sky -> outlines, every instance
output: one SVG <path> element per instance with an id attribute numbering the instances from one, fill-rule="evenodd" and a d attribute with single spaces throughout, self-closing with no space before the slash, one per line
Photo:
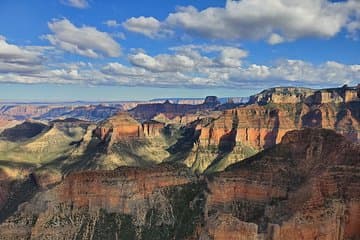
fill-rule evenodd
<path id="1" fill-rule="evenodd" d="M 279 86 L 296 86 L 316 88 L 335 87 L 345 85 L 357 85 L 360 81 L 360 0 L 335 1 L 325 0 L 243 0 L 239 1 L 201 0 L 142 0 L 132 1 L 104 0 L 0 0 L 0 100 L 43 101 L 62 101 L 85 100 L 99 101 L 120 100 L 141 100 L 172 97 L 204 97 L 208 95 L 227 96 L 248 96 L 267 88 Z"/>

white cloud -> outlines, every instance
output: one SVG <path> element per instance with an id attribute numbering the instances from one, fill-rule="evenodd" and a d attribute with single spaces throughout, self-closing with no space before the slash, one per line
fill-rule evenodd
<path id="1" fill-rule="evenodd" d="M 314 64 L 300 60 L 289 59 L 275 62 L 269 65 L 241 62 L 249 54 L 244 50 L 234 46 L 206 45 L 187 45 L 170 48 L 171 53 L 155 55 L 151 55 L 140 49 L 134 50 L 128 57 L 131 65 L 126 65 L 116 62 L 91 64 L 86 62 L 65 63 L 53 62 L 47 59 L 51 47 L 31 46 L 18 46 L 8 43 L 4 37 L 0 37 L 0 82 L 36 84 L 41 83 L 74 84 L 105 85 L 118 85 L 135 86 L 204 88 L 213 87 L 238 88 L 255 88 L 259 89 L 281 85 L 289 85 L 315 87 L 325 87 L 340 86 L 344 84 L 355 85 L 360 81 L 360 64 L 349 65 L 333 61 L 328 61 L 321 64 Z"/>
<path id="2" fill-rule="evenodd" d="M 145 70 L 141 68 L 131 67 L 127 67 L 119 63 L 113 62 L 114 63 L 110 63 L 103 67 L 101 70 L 104 74 L 116 76 L 144 76 L 146 72 Z"/>
<path id="3" fill-rule="evenodd" d="M 232 71 L 229 75 L 229 79 L 232 84 L 237 85 L 250 84 L 256 82 L 260 83 L 265 87 L 270 87 L 276 85 L 284 85 L 315 86 L 329 87 L 330 86 L 339 86 L 345 84 L 356 85 L 360 80 L 360 65 L 356 64 L 352 65 L 346 65 L 338 62 L 330 61 L 317 65 L 312 64 L 301 60 L 284 60 L 279 62 L 278 62 L 271 66 L 253 64 L 245 68 L 238 69 L 237 71 Z"/>
<path id="4" fill-rule="evenodd" d="M 129 19 L 122 24 L 127 30 L 145 35 L 146 36 L 152 38 L 160 37 L 171 34 L 171 31 L 165 29 L 161 23 L 156 19 L 152 17 L 146 17 L 142 16 L 137 18 L 133 17 Z"/>
<path id="5" fill-rule="evenodd" d="M 223 67 L 238 67 L 242 64 L 242 59 L 248 56 L 248 52 L 240 48 L 232 46 L 210 45 L 202 44 L 204 45 L 182 45 L 184 46 L 169 48 L 172 50 L 180 52 L 184 54 L 188 54 L 190 58 L 199 59 L 198 53 L 195 51 L 198 50 L 204 53 L 214 53 L 212 52 L 218 53 L 217 58 L 212 61 L 211 64 L 208 63 L 207 65 L 219 65 Z M 204 58 L 201 60 L 205 60 Z"/>
<path id="6" fill-rule="evenodd" d="M 188 71 L 192 69 L 195 65 L 194 61 L 188 57 L 184 55 L 175 55 L 163 54 L 153 57 L 141 52 L 129 56 L 129 61 L 134 65 L 145 69 L 154 72 L 175 72 Z"/>
<path id="7" fill-rule="evenodd" d="M 43 48 L 39 47 L 31 47 L 33 48 L 27 47 L 21 47 L 11 44 L 6 41 L 5 37 L 0 36 L 0 73 L 9 73 L 13 72 L 17 73 L 19 72 L 23 73 L 30 72 L 35 72 L 40 70 L 44 59 L 42 55 Z"/>
<path id="8" fill-rule="evenodd" d="M 88 0 L 61 0 L 61 4 L 62 3 L 69 6 L 82 9 L 87 8 L 89 5 L 87 1 Z"/>
<path id="9" fill-rule="evenodd" d="M 70 22 L 70 21 L 66 19 L 60 20 L 54 20 L 48 23 L 48 25 L 53 34 L 44 36 L 51 44 L 56 46 L 66 51 L 93 58 L 97 58 L 102 56 L 113 57 L 118 57 L 121 53 L 121 49 L 118 43 L 107 33 L 99 31 L 96 28 L 87 26 L 77 27 Z"/>
<path id="10" fill-rule="evenodd" d="M 280 34 L 272 33 L 269 37 L 267 41 L 268 43 L 272 45 L 279 44 L 285 41 L 285 40 L 282 36 L 278 35 Z"/>
<path id="11" fill-rule="evenodd" d="M 118 27 L 122 24 L 119 23 L 115 20 L 108 20 L 103 23 L 109 27 Z"/>
<path id="12" fill-rule="evenodd" d="M 266 40 L 271 44 L 277 44 L 286 41 L 290 41 L 305 37 L 312 37 L 329 38 L 334 36 L 343 29 L 347 29 L 353 36 L 359 30 L 360 16 L 360 1 L 356 0 L 350 0 L 343 2 L 335 2 L 327 0 L 245 0 L 239 1 L 227 0 L 225 7 L 210 7 L 200 11 L 193 6 L 183 7 L 179 7 L 176 12 L 170 13 L 166 19 L 162 22 L 152 17 L 146 18 L 142 17 L 138 18 L 131 18 L 125 22 L 125 28 L 129 22 L 129 26 L 134 25 L 133 29 L 129 28 L 130 30 L 141 33 L 150 37 L 156 36 L 161 29 L 167 29 L 178 30 L 192 36 L 198 36 L 211 39 L 235 39 Z"/>

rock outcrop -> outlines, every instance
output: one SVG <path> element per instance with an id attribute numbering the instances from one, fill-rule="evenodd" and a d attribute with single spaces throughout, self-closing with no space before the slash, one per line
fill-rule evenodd
<path id="1" fill-rule="evenodd" d="M 153 120 L 145 121 L 141 123 L 137 121 L 133 118 L 126 112 L 120 112 L 120 113 L 108 119 L 103 122 L 95 129 L 94 134 L 102 140 L 111 139 L 111 141 L 115 142 L 119 140 L 125 140 L 133 138 L 156 137 L 160 135 L 165 125 L 164 123 Z"/>
<path id="2" fill-rule="evenodd" d="M 121 104 L 115 104 L 105 105 L 101 104 L 95 105 L 84 104 L 84 105 L 74 103 L 74 105 L 70 105 L 66 104 L 65 105 L 55 104 L 14 104 L 16 105 L 8 104 L 0 105 L 0 114 L 3 118 L 11 120 L 14 119 L 23 121 L 27 119 L 48 120 L 52 120 L 60 118 L 75 118 L 97 122 L 105 119 L 114 115 L 118 112 L 124 109 Z"/>
<path id="3" fill-rule="evenodd" d="M 349 142 L 339 135 L 329 130 L 306 129 L 302 131 L 293 131 L 286 134 L 280 144 L 256 155 L 251 158 L 227 168 L 225 172 L 217 174 L 210 179 L 208 186 L 210 194 L 207 199 L 208 223 L 218 222 L 223 239 L 236 239 L 237 234 L 244 232 L 245 239 L 270 239 L 274 240 L 297 239 L 356 239 L 360 237 L 360 222 L 358 217 L 360 213 L 360 178 L 359 174 L 360 160 L 360 147 Z M 218 231 L 210 228 L 206 230 L 210 236 L 216 238 Z M 233 217 L 227 217 L 223 220 L 217 219 L 224 214 L 229 214 Z M 221 225 L 227 225 L 223 230 Z"/>
<path id="4" fill-rule="evenodd" d="M 278 87 L 265 90 L 258 94 L 251 96 L 249 102 L 251 104 L 255 104 L 263 105 L 271 103 L 276 104 L 285 104 L 292 103 L 290 104 L 303 103 L 313 104 L 334 103 L 346 103 L 354 101 L 360 101 L 360 99 L 356 92 L 358 91 L 357 87 L 349 87 L 346 85 L 340 88 L 335 88 L 316 90 L 311 89 L 307 88 L 287 87 Z"/>
<path id="5" fill-rule="evenodd" d="M 201 188 L 196 179 L 189 170 L 180 166 L 160 165 L 154 168 L 141 169 L 128 167 L 112 171 L 91 171 L 71 174 L 62 183 L 50 190 L 38 194 L 30 201 L 22 205 L 17 212 L 0 225 L 0 239 L 96 239 L 184 239 L 191 237 L 201 220 L 201 210 L 203 202 L 201 198 Z"/>
<path id="6" fill-rule="evenodd" d="M 34 137 L 38 135 L 43 132 L 47 131 L 50 127 L 40 122 L 28 121 L 26 121 L 22 123 L 10 128 L 5 129 L 0 135 L 0 139 L 2 139 L 15 142 L 16 141 L 23 141 Z"/>
<path id="7" fill-rule="evenodd" d="M 0 210 L 0 225 L 0 239 L 188 239 L 206 239 L 303 240 L 329 239 L 334 240 L 345 240 L 358 239 L 360 235 L 360 175 L 360 147 L 331 130 L 317 129 L 286 132 L 281 143 L 239 163 L 230 166 L 224 172 L 197 177 L 187 168 L 181 165 L 163 164 L 146 168 L 123 167 L 110 171 L 87 171 L 70 174 L 55 186 L 42 190 L 32 187 L 36 180 L 28 181 L 27 188 L 19 187 L 19 191 L 23 189 L 33 189 L 22 201 L 13 202 L 9 199 L 5 209 Z"/>
<path id="8" fill-rule="evenodd" d="M 141 128 L 141 124 L 134 119 L 128 114 L 124 112 L 122 112 L 106 120 L 102 123 L 100 125 L 95 131 L 95 135 L 99 137 L 102 141 L 109 137 L 114 141 L 119 139 L 134 138 L 140 137 L 142 134 Z"/>
<path id="9" fill-rule="evenodd" d="M 284 135 L 290 131 L 309 127 L 314 128 L 321 128 L 332 129 L 340 133 L 353 142 L 360 142 L 360 101 L 354 97 L 350 102 L 345 101 L 345 96 L 350 95 L 357 92 L 352 88 L 345 87 L 337 89 L 330 89 L 318 91 L 313 91 L 308 89 L 286 88 L 277 88 L 268 90 L 254 97 L 259 104 L 251 104 L 223 111 L 223 114 L 206 124 L 200 124 L 196 127 L 200 134 L 191 152 L 185 161 L 186 164 L 196 170 L 203 171 L 207 169 L 211 171 L 223 170 L 226 166 L 250 156 L 256 152 L 267 148 L 279 143 Z M 328 96 L 328 99 L 318 99 L 319 94 Z"/>
<path id="10" fill-rule="evenodd" d="M 171 119 L 183 116 L 187 114 L 193 114 L 199 111 L 209 110 L 213 110 L 217 106 L 220 104 L 220 103 L 215 96 L 208 96 L 202 104 L 192 105 L 194 104 L 182 104 L 172 103 L 167 100 L 162 103 L 158 103 L 140 104 L 135 107 L 129 111 L 132 116 L 137 119 L 142 120 L 150 120 L 159 114 L 163 114 L 166 118 Z"/>

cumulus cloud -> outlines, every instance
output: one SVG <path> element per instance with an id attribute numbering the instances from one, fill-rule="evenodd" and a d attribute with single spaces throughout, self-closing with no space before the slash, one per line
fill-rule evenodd
<path id="1" fill-rule="evenodd" d="M 329 38 L 334 36 L 343 29 L 348 29 L 346 30 L 354 36 L 359 29 L 360 17 L 360 2 L 357 0 L 349 0 L 345 2 L 335 2 L 327 0 L 245 0 L 239 1 L 227 0 L 224 7 L 210 7 L 200 11 L 193 6 L 183 7 L 179 7 L 176 12 L 170 13 L 166 19 L 162 22 L 153 18 L 131 18 L 124 23 L 125 27 L 132 22 L 135 27 L 128 29 L 152 37 L 157 34 L 160 29 L 166 28 L 180 31 L 193 36 L 198 36 L 211 39 L 236 39 L 234 40 L 245 39 L 256 40 L 263 39 L 272 44 L 278 44 L 285 41 L 290 41 L 305 37 L 312 37 Z M 135 25 L 142 26 L 137 29 Z"/>
<path id="2" fill-rule="evenodd" d="M 6 41 L 5 37 L 0 36 L 0 73 L 7 73 L 11 72 L 18 73 L 35 72 L 40 70 L 44 59 L 42 55 L 43 48 L 37 47 L 28 48 L 16 46 L 17 45 L 10 44 Z"/>
<path id="3" fill-rule="evenodd" d="M 87 1 L 88 0 L 61 0 L 61 4 L 62 3 L 69 6 L 82 9 L 87 8 L 89 5 Z"/>
<path id="4" fill-rule="evenodd" d="M 340 86 L 344 84 L 355 85 L 360 81 L 360 64 L 349 65 L 333 61 L 328 61 L 321 64 L 316 64 L 296 59 L 291 59 L 276 61 L 269 65 L 241 62 L 249 54 L 244 50 L 235 46 L 205 45 L 191 45 L 179 46 L 169 49 L 170 53 L 154 55 L 148 54 L 142 50 L 135 50 L 128 56 L 129 64 L 123 64 L 118 62 L 100 63 L 93 64 L 85 62 L 63 63 L 46 61 L 48 47 L 34 46 L 18 46 L 8 43 L 4 38 L 0 36 L 0 82 L 36 84 L 41 83 L 76 84 L 103 85 L 118 85 L 135 86 L 205 88 L 213 87 L 236 88 L 265 88 L 277 85 L 286 85 L 316 87 Z"/>
<path id="5" fill-rule="evenodd" d="M 261 65 L 254 63 L 250 63 L 246 64 L 237 62 L 246 57 L 248 53 L 242 49 L 230 46 L 206 45 L 187 45 L 170 48 L 174 54 L 161 54 L 153 56 L 149 55 L 142 51 L 129 55 L 129 61 L 133 66 L 126 66 L 116 63 L 110 63 L 102 69 L 102 73 L 106 75 L 108 80 L 111 79 L 118 84 L 120 79 L 124 85 L 128 80 L 133 85 L 137 83 L 141 85 L 151 84 L 151 86 L 172 87 L 180 86 L 191 87 L 222 87 L 229 88 L 236 87 L 259 88 L 271 87 L 275 85 L 286 85 L 318 87 L 338 86 L 344 84 L 356 85 L 360 80 L 360 65 L 356 64 L 348 65 L 337 62 L 331 61 L 316 65 L 300 60 L 292 60 L 292 59 L 277 61 L 270 65 Z M 225 64 L 220 61 L 226 59 Z"/>
<path id="6" fill-rule="evenodd" d="M 111 62 L 113 63 L 109 63 L 101 69 L 101 73 L 102 72 L 107 75 L 118 76 L 136 76 L 141 77 L 139 76 L 144 76 L 146 72 L 145 70 L 141 68 L 131 67 L 127 67 L 122 64 L 115 62 Z"/>
<path id="7" fill-rule="evenodd" d="M 278 35 L 280 34 L 272 33 L 269 37 L 267 41 L 268 43 L 272 45 L 279 44 L 285 41 L 285 40 L 282 36 Z"/>
<path id="8" fill-rule="evenodd" d="M 133 17 L 129 19 L 122 24 L 127 30 L 145 35 L 146 36 L 152 38 L 160 37 L 171 34 L 171 30 L 166 30 L 163 26 L 163 24 L 156 19 L 152 17 L 146 17 L 142 16 L 137 18 Z"/>
<path id="9" fill-rule="evenodd" d="M 109 27 L 118 27 L 122 24 L 119 23 L 115 20 L 108 20 L 103 23 Z"/>
<path id="10" fill-rule="evenodd" d="M 50 34 L 43 37 L 48 40 L 49 40 L 51 44 L 60 48 L 66 51 L 93 58 L 96 58 L 104 56 L 111 57 L 118 57 L 121 53 L 121 49 L 119 44 L 107 33 L 99 31 L 96 28 L 87 26 L 77 27 L 70 22 L 70 21 L 66 19 L 60 20 L 54 20 L 48 23 L 48 25 L 53 34 Z"/>
<path id="11" fill-rule="evenodd" d="M 189 71 L 194 67 L 195 63 L 192 59 L 184 55 L 175 55 L 163 54 L 153 57 L 150 56 L 144 53 L 138 53 L 130 56 L 129 55 L 129 59 L 132 64 L 136 66 L 141 67 L 153 72 L 172 72 Z"/>
<path id="12" fill-rule="evenodd" d="M 209 59 L 205 59 L 201 56 L 202 60 L 206 60 L 208 63 L 207 65 L 227 67 L 238 67 L 242 64 L 242 59 L 248 56 L 248 52 L 247 51 L 237 47 L 232 46 L 210 45 L 205 44 L 201 45 L 186 45 L 175 47 L 169 48 L 172 50 L 184 54 L 188 55 L 190 58 L 200 60 L 198 51 L 205 53 L 218 53 L 218 55 L 213 61 L 212 59 L 209 65 Z"/>

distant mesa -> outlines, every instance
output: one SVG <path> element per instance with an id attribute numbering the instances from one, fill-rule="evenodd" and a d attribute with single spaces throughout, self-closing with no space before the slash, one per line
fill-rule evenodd
<path id="1" fill-rule="evenodd" d="M 161 103 L 152 103 L 140 104 L 135 107 L 129 111 L 132 116 L 137 119 L 142 120 L 150 120 L 157 116 L 157 115 L 162 114 L 169 119 L 173 119 L 176 117 L 182 116 L 186 114 L 190 114 L 195 113 L 199 111 L 209 110 L 213 110 L 217 106 L 220 104 L 216 96 L 209 96 L 204 99 L 201 104 L 186 104 L 172 103 L 168 99 Z"/>
<path id="2" fill-rule="evenodd" d="M 221 104 L 220 103 L 218 100 L 217 96 L 207 96 L 204 101 L 204 104 L 215 105 Z"/>
<path id="3" fill-rule="evenodd" d="M 333 102 L 334 103 L 346 103 L 356 101 L 360 101 L 360 97 L 358 95 L 359 87 L 349 87 L 345 85 L 340 88 L 333 88 L 317 90 L 307 88 L 291 87 L 279 87 L 267 89 L 263 91 L 258 94 L 251 96 L 249 103 L 254 104 L 264 105 L 269 103 L 280 104 L 284 104 L 289 103 L 293 104 L 297 103 L 320 104 Z"/>

